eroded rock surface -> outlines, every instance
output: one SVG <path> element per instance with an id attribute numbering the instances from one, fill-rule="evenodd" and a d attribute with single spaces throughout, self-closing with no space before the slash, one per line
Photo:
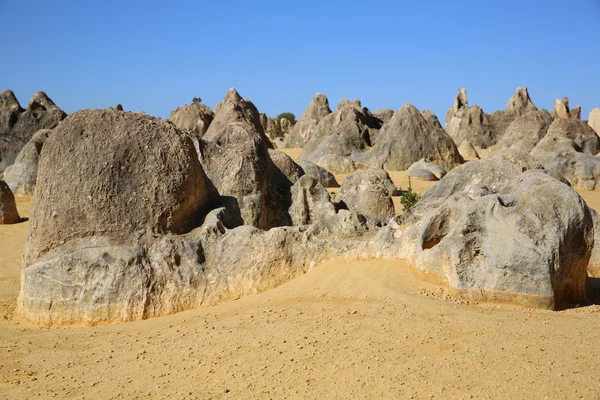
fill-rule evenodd
<path id="1" fill-rule="evenodd" d="M 9 186 L 4 181 L 0 180 L 0 224 L 12 224 L 17 223 L 21 221 L 16 205 L 15 199 L 13 194 Z"/>
<path id="2" fill-rule="evenodd" d="M 8 166 L 12 164 L 21 149 L 32 137 L 36 132 L 42 129 L 52 129 L 62 120 L 67 116 L 45 93 L 40 91 L 33 95 L 29 101 L 27 109 L 23 109 L 12 91 L 6 90 L 0 94 L 0 171 L 2 171 Z"/>

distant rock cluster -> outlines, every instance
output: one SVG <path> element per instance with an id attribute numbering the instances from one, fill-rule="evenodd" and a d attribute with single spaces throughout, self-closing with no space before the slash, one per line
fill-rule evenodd
<path id="1" fill-rule="evenodd" d="M 33 195 L 18 311 L 30 320 L 42 324 L 95 324 L 143 319 L 216 304 L 272 288 L 308 271 L 327 259 L 403 258 L 423 277 L 447 285 L 456 297 L 550 309 L 587 301 L 589 275 L 600 274 L 595 228 L 599 218 L 573 189 L 600 190 L 600 108 L 592 111 L 587 122 L 581 121 L 581 108 L 570 109 L 568 99 L 558 100 L 551 112 L 535 107 L 526 88 L 521 86 L 509 100 L 505 109 L 488 114 L 476 105 L 470 107 L 466 89 L 460 89 L 446 115 L 445 130 L 435 113 L 406 104 L 396 111 L 388 109 L 372 112 L 359 101 L 342 100 L 333 112 L 325 95 L 316 94 L 296 124 L 261 114 L 255 105 L 232 88 L 214 110 L 197 102 L 173 110 L 168 121 L 116 108 L 77 111 L 67 116 L 40 91 L 24 111 L 9 90 L 0 95 L 0 156 L 6 166 L 0 186 L 0 223 L 20 223 L 14 195 Z M 412 179 L 438 181 L 413 208 L 398 216 L 392 197 L 401 194 L 387 171 L 404 171 Z M 302 148 L 298 162 L 280 150 L 287 147 Z M 334 174 L 347 175 L 339 183 Z"/>

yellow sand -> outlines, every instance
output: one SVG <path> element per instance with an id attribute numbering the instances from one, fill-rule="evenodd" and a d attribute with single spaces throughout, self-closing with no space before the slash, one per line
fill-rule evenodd
<path id="1" fill-rule="evenodd" d="M 464 304 L 449 298 L 443 288 L 416 279 L 402 261 L 330 262 L 291 282 L 263 294 L 212 307 L 145 321 L 91 328 L 41 328 L 33 326 L 12 313 L 19 286 L 20 263 L 28 222 L 0 228 L 0 398 L 13 399 L 46 398 L 69 399 L 200 398 L 322 399 L 339 398 L 412 398 L 600 398 L 598 375 L 600 368 L 600 306 L 594 305 L 561 312 L 537 311 L 497 306 Z M 600 192 L 581 193 L 592 207 L 600 206 Z M 31 200 L 25 198 L 18 201 L 19 210 L 26 218 Z M 406 188 L 404 173 L 390 173 L 397 185 Z M 432 183 L 412 181 L 416 191 L 423 191 Z"/>

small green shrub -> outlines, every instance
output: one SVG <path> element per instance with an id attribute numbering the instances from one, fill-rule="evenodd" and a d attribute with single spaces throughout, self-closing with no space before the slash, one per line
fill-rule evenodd
<path id="1" fill-rule="evenodd" d="M 418 202 L 421 197 L 422 196 L 415 192 L 413 192 L 410 177 L 409 178 L 409 185 L 407 190 L 403 191 L 402 191 L 400 199 L 401 204 L 403 205 L 404 211 L 408 211 L 411 208 Z"/>
<path id="2" fill-rule="evenodd" d="M 194 97 L 192 100 L 193 105 L 194 104 L 198 104 L 202 103 L 202 98 L 198 97 Z"/>
<path id="3" fill-rule="evenodd" d="M 292 125 L 295 125 L 296 123 L 296 118 L 294 114 L 290 112 L 286 112 L 279 114 L 276 118 L 276 120 L 279 120 L 283 118 L 287 119 Z"/>

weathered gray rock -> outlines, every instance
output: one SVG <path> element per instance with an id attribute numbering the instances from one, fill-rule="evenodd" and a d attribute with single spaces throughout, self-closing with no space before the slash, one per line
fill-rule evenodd
<path id="1" fill-rule="evenodd" d="M 29 101 L 27 109 L 22 108 L 12 91 L 6 90 L 0 94 L 0 171 L 2 171 L 8 166 L 12 164 L 21 149 L 31 138 L 36 132 L 42 129 L 50 129 L 55 127 L 67 115 L 43 92 L 36 92 Z"/>
<path id="2" fill-rule="evenodd" d="M 229 124 L 236 123 L 248 130 L 257 132 L 268 148 L 273 148 L 273 146 L 265 134 L 260 119 L 260 115 L 256 107 L 251 101 L 242 98 L 236 90 L 232 88 L 227 93 L 223 102 L 218 105 L 215 109 L 215 116 L 203 138 L 206 140 L 212 141 L 217 137 L 221 136 L 226 130 Z"/>
<path id="3" fill-rule="evenodd" d="M 238 200 L 244 223 L 266 230 L 276 226 L 290 225 L 291 221 L 287 212 L 291 202 L 290 188 L 292 184 L 286 177 L 273 163 L 269 155 L 268 148 L 263 135 L 256 131 L 251 125 L 241 122 L 233 122 L 223 126 L 220 132 L 208 132 L 199 145 L 200 160 L 206 173 L 222 196 L 231 196 Z"/>
<path id="4" fill-rule="evenodd" d="M 594 230 L 594 245 L 592 250 L 590 260 L 587 269 L 589 277 L 596 278 L 600 278 L 600 216 L 594 209 L 590 208 L 591 215 L 592 215 Z"/>
<path id="5" fill-rule="evenodd" d="M 526 152 L 518 149 L 502 149 L 485 159 L 471 161 L 456 168 L 451 171 L 439 182 L 422 195 L 422 199 L 430 201 L 437 199 L 445 199 L 456 192 L 465 191 L 468 186 L 479 185 L 486 187 L 491 191 L 495 193 L 503 193 L 507 191 L 506 187 L 511 184 L 515 177 L 528 170 L 543 168 L 536 159 Z"/>
<path id="6" fill-rule="evenodd" d="M 394 114 L 394 110 L 392 109 L 380 109 L 382 110 L 378 110 L 373 113 L 374 117 L 378 119 L 380 121 L 381 125 L 387 124 L 392 118 Z"/>
<path id="7" fill-rule="evenodd" d="M 406 175 L 411 178 L 429 181 L 436 181 L 442 179 L 447 173 L 444 169 L 426 159 L 421 160 L 412 164 L 410 168 L 407 170 Z"/>
<path id="8" fill-rule="evenodd" d="M 563 176 L 575 189 L 592 190 L 600 189 L 600 158 L 593 156 L 598 150 L 598 136 L 588 125 L 578 120 L 559 118 L 553 122 L 546 135 L 530 153 L 547 169 L 554 174 Z"/>
<path id="9" fill-rule="evenodd" d="M 208 106 L 197 103 L 183 106 L 171 111 L 169 119 L 174 123 L 176 127 L 183 131 L 188 132 L 198 138 L 202 138 L 207 131 L 214 118 L 214 113 Z"/>
<path id="10" fill-rule="evenodd" d="M 446 131 L 454 140 L 459 146 L 465 141 L 467 141 L 477 148 L 486 149 L 496 145 L 503 136 L 511 123 L 520 116 L 528 112 L 537 111 L 537 107 L 532 102 L 526 87 L 519 87 L 507 103 L 506 110 L 500 110 L 488 115 L 479 106 L 468 107 L 466 100 L 466 92 L 460 92 L 455 101 L 455 105 L 448 111 Z"/>
<path id="11" fill-rule="evenodd" d="M 579 120 L 558 118 L 550 126 L 546 134 L 536 147 L 545 151 L 564 150 L 561 144 L 566 140 L 573 143 L 574 150 L 588 154 L 594 155 L 600 152 L 600 139 L 594 130 L 587 124 Z"/>
<path id="12" fill-rule="evenodd" d="M 437 116 L 430 110 L 423 110 L 421 113 L 425 120 L 434 126 L 443 129 L 441 124 Z"/>
<path id="13" fill-rule="evenodd" d="M 396 218 L 379 233 L 373 244 L 380 247 L 380 254 L 390 257 L 400 257 L 405 259 L 426 277 L 447 285 L 457 297 L 484 302 L 501 302 L 539 308 L 557 309 L 565 303 L 578 304 L 586 301 L 587 268 L 594 240 L 591 214 L 585 203 L 575 191 L 542 171 L 527 171 L 505 176 L 511 168 L 503 165 L 504 174 L 497 175 L 500 181 L 479 173 L 479 169 L 494 171 L 498 165 L 512 162 L 490 159 L 471 162 L 451 172 L 436 185 L 456 189 L 451 191 L 430 189 L 439 196 L 424 196 L 411 211 Z M 515 172 L 522 169 L 518 162 L 514 168 Z M 459 171 L 463 179 L 458 183 Z"/>
<path id="14" fill-rule="evenodd" d="M 261 124 L 265 133 L 268 138 L 272 141 L 276 139 L 284 137 L 284 133 L 281 126 L 278 121 L 274 119 L 269 117 L 265 114 L 261 113 L 260 118 Z"/>
<path id="15" fill-rule="evenodd" d="M 365 171 L 355 172 L 347 176 L 343 183 L 337 196 L 335 201 L 342 202 L 347 206 L 349 210 L 357 212 L 380 223 L 387 223 L 388 220 L 395 215 L 394 206 L 391 197 L 396 188 L 386 171 L 376 168 L 372 168 Z"/>
<path id="16" fill-rule="evenodd" d="M 369 234 L 364 217 L 344 210 L 310 226 L 282 227 L 264 231 L 247 225 L 235 227 L 237 218 L 221 207 L 208 214 L 203 225 L 184 235 L 142 236 L 136 240 L 116 240 L 102 236 L 95 236 L 64 244 L 58 252 L 46 255 L 24 269 L 18 304 L 18 311 L 30 320 L 45 325 L 84 324 L 88 325 L 144 319 L 217 304 L 260 292 L 277 286 L 310 270 L 316 265 L 328 259 L 337 258 L 353 251 Z"/>
<path id="17" fill-rule="evenodd" d="M 359 155 L 355 155 L 354 159 L 359 162 L 388 170 L 406 170 L 415 162 L 421 159 L 426 158 L 448 170 L 460 165 L 463 161 L 453 140 L 441 129 L 430 124 L 414 106 L 407 104 L 397 111 L 391 121 L 383 126 L 371 151 Z"/>
<path id="18" fill-rule="evenodd" d="M 280 151 L 272 149 L 268 149 L 269 155 L 273 163 L 287 178 L 293 184 L 305 174 L 304 170 L 288 155 Z"/>
<path id="19" fill-rule="evenodd" d="M 20 151 L 13 165 L 9 166 L 5 171 L 4 175 L 4 179 L 14 193 L 20 195 L 31 195 L 34 193 L 37 177 L 39 159 L 42 148 L 46 140 L 51 133 L 51 130 L 43 129 L 34 134 L 32 138 Z"/>
<path id="20" fill-rule="evenodd" d="M 453 138 L 457 137 L 459 127 L 463 118 L 464 118 L 466 112 L 469 108 L 468 103 L 468 96 L 465 88 L 459 88 L 458 93 L 455 98 L 453 105 L 448 111 L 446 115 L 446 132 Z"/>
<path id="21" fill-rule="evenodd" d="M 552 117 L 555 119 L 561 118 L 568 119 L 572 119 L 581 120 L 581 108 L 582 107 L 578 106 L 573 109 L 570 109 L 569 104 L 569 98 L 565 96 L 562 100 L 556 99 L 552 113 Z"/>
<path id="22" fill-rule="evenodd" d="M 531 100 L 528 91 L 527 87 L 518 87 L 515 93 L 509 100 L 506 106 L 506 112 L 519 116 L 529 112 L 536 111 L 538 110 Z"/>
<path id="23" fill-rule="evenodd" d="M 308 107 L 294 126 L 285 140 L 283 147 L 292 148 L 304 147 L 304 145 L 313 135 L 319 122 L 325 117 L 331 113 L 328 100 L 326 96 L 320 93 L 316 93 L 313 97 Z"/>
<path id="24" fill-rule="evenodd" d="M 478 106 L 473 106 L 464 111 L 457 128 L 453 140 L 459 145 L 466 141 L 477 147 L 486 148 L 496 143 L 498 139 L 498 135 L 494 125 L 490 121 L 488 115 Z"/>
<path id="25" fill-rule="evenodd" d="M 336 179 L 334 175 L 322 167 L 321 167 L 316 164 L 309 161 L 300 161 L 299 164 L 304 171 L 306 175 L 310 176 L 315 179 L 323 186 L 326 188 L 336 188 L 340 186 Z"/>
<path id="26" fill-rule="evenodd" d="M 461 145 L 459 147 L 458 145 L 458 150 L 462 157 L 466 160 L 472 160 L 479 159 L 480 157 L 477 151 L 471 143 L 467 141 L 463 141 Z"/>
<path id="27" fill-rule="evenodd" d="M 40 158 L 35 196 L 31 209 L 28 239 L 24 256 L 26 266 L 50 251 L 56 251 L 66 243 L 94 236 L 102 236 L 119 240 L 137 235 L 170 232 L 183 233 L 199 225 L 208 210 L 218 200 L 217 194 L 205 175 L 189 138 L 170 124 L 144 114 L 105 110 L 84 110 L 72 114 L 56 128 L 46 141 Z"/>
<path id="28" fill-rule="evenodd" d="M 352 160 L 353 155 L 368 149 L 370 142 L 369 132 L 374 119 L 371 115 L 366 113 L 359 100 L 351 101 L 342 101 L 336 111 L 322 118 L 305 145 L 300 159 L 314 162 L 334 173 L 350 173 L 358 168 Z"/>
<path id="29" fill-rule="evenodd" d="M 13 194 L 10 188 L 4 181 L 0 180 L 0 224 L 12 224 L 17 223 L 21 221 L 16 205 L 15 199 Z"/>
<path id="30" fill-rule="evenodd" d="M 336 214 L 335 206 L 331 202 L 329 193 L 317 180 L 309 176 L 305 175 L 298 180 L 291 188 L 292 194 L 292 204 L 289 210 L 289 213 L 292 219 L 293 225 L 308 225 L 325 219 Z"/>
<path id="31" fill-rule="evenodd" d="M 553 120 L 549 112 L 543 109 L 538 111 L 528 111 L 522 114 L 513 120 L 507 128 L 504 134 L 497 144 L 501 147 L 515 147 L 527 151 L 531 151 L 546 134 L 550 125 L 552 124 Z"/>
<path id="32" fill-rule="evenodd" d="M 598 134 L 600 134 L 600 108 L 594 108 L 590 113 L 588 119 L 588 125 Z"/>

